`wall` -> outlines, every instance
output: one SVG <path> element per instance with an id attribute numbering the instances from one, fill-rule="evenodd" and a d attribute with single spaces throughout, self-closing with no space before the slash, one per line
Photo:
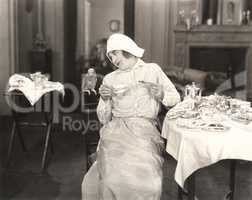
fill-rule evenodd
<path id="1" fill-rule="evenodd" d="M 1 48 L 0 61 L 0 89 L 1 93 L 0 104 L 0 115 L 5 115 L 10 113 L 10 112 L 7 105 L 6 105 L 4 97 L 2 96 L 7 84 L 8 78 L 14 70 L 15 62 L 15 36 L 14 31 L 15 33 L 14 25 L 15 21 L 14 14 L 15 10 L 14 9 L 14 0 L 0 0 L 0 22 L 1 26 L 0 33 L 0 44 Z"/>
<path id="2" fill-rule="evenodd" d="M 18 51 L 19 61 L 18 72 L 29 72 L 31 68 L 29 60 L 29 52 L 32 48 L 32 41 L 33 35 L 36 30 L 34 26 L 36 21 L 36 13 L 35 15 L 36 8 L 35 10 L 36 5 L 36 1 L 33 1 L 32 8 L 31 12 L 27 12 L 26 9 L 26 1 L 22 1 L 18 0 L 17 3 L 18 21 L 17 20 L 18 30 Z"/>
<path id="3" fill-rule="evenodd" d="M 52 70 L 53 68 L 53 79 L 59 81 L 64 81 L 64 75 L 63 73 L 64 69 L 64 9 L 64 0 L 43 0 L 41 5 L 42 23 L 42 29 L 44 34 L 53 53 Z M 18 54 L 19 64 L 17 67 L 17 72 L 29 72 L 31 68 L 30 63 L 29 56 L 29 52 L 32 48 L 33 41 L 35 37 L 38 32 L 38 16 L 37 18 L 38 10 L 37 8 L 38 4 L 38 0 L 32 0 L 32 10 L 29 12 L 26 11 L 27 1 L 16 0 L 17 2 L 17 11 L 18 19 L 17 17 L 18 31 L 18 42 L 19 40 L 18 49 Z"/>
<path id="4" fill-rule="evenodd" d="M 90 9 L 91 15 L 91 20 L 90 27 L 91 25 L 90 38 L 90 47 L 97 43 L 98 40 L 102 38 L 106 38 L 112 33 L 109 28 L 109 21 L 113 19 L 117 19 L 120 20 L 120 31 L 118 32 L 123 32 L 124 22 L 123 17 L 124 19 L 124 6 L 124 0 L 105 0 L 107 1 L 101 0 L 94 0 L 89 2 L 91 2 L 91 11 Z"/>
<path id="5" fill-rule="evenodd" d="M 43 1 L 44 5 L 44 32 L 49 44 L 50 48 L 52 49 L 53 55 L 52 67 L 53 71 L 53 79 L 56 81 L 64 81 L 64 0 L 45 0 Z"/>

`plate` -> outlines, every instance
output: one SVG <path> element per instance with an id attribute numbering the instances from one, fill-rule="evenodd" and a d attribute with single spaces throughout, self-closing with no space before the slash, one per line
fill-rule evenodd
<path id="1" fill-rule="evenodd" d="M 232 114 L 231 117 L 232 120 L 237 121 L 243 123 L 248 123 L 252 121 L 252 114 L 250 113 L 241 114 L 239 113 L 234 113 L 236 114 Z"/>
<path id="2" fill-rule="evenodd" d="M 167 113 L 166 118 L 171 119 L 175 119 L 179 117 L 184 114 L 184 111 L 171 111 Z"/>
<path id="3" fill-rule="evenodd" d="M 208 124 L 202 120 L 198 119 L 184 119 L 182 118 L 178 120 L 176 125 L 179 127 L 185 128 L 188 129 L 200 129 Z"/>
<path id="4" fill-rule="evenodd" d="M 199 113 L 195 111 L 188 111 L 184 113 L 181 117 L 184 118 L 188 118 L 186 119 L 190 118 L 194 118 L 200 115 L 199 114 Z"/>
<path id="5" fill-rule="evenodd" d="M 222 132 L 230 130 L 230 127 L 225 126 L 219 123 L 211 123 L 206 126 L 201 129 L 205 131 L 218 132 Z"/>

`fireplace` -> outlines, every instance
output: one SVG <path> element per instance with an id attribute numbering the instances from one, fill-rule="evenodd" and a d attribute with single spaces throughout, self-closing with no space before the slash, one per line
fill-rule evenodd
<path id="1" fill-rule="evenodd" d="M 213 71 L 226 73 L 227 77 L 242 72 L 242 71 L 246 73 L 246 99 L 252 100 L 252 31 L 252 27 L 248 26 L 213 26 L 201 25 L 187 31 L 184 27 L 178 27 L 175 31 L 175 64 L 180 67 L 197 69 L 205 71 Z"/>

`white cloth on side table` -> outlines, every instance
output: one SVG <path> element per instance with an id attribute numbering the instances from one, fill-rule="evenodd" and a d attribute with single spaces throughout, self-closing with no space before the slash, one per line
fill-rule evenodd
<path id="1" fill-rule="evenodd" d="M 39 85 L 35 84 L 35 82 L 28 78 L 22 75 L 18 74 L 14 74 L 9 78 L 8 85 L 9 86 L 8 91 L 9 92 L 16 90 L 17 90 L 21 91 L 30 103 L 32 106 L 45 94 L 52 91 L 58 91 L 64 96 L 65 93 L 63 84 L 59 83 L 61 82 L 44 81 L 40 84 Z"/>

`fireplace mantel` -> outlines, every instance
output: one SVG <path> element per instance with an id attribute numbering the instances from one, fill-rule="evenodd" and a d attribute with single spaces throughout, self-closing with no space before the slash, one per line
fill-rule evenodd
<path id="1" fill-rule="evenodd" d="M 209 48 L 245 48 L 247 49 L 245 65 L 245 69 L 247 70 L 247 95 L 248 99 L 252 100 L 252 38 L 252 26 L 225 26 L 215 25 L 211 26 L 203 25 L 198 26 L 193 28 L 188 30 L 183 26 L 177 26 L 175 30 L 175 64 L 178 66 L 188 68 L 190 64 L 190 48 L 194 48 L 198 47 L 200 48 L 204 47 Z"/>
<path id="2" fill-rule="evenodd" d="M 193 28 L 189 30 L 182 26 L 178 26 L 175 30 L 175 65 L 185 67 L 189 67 L 189 55 L 191 47 L 214 47 L 233 48 L 237 47 L 238 48 L 248 48 L 252 47 L 252 26 L 220 26 L 216 25 L 210 26 L 202 25 Z"/>

